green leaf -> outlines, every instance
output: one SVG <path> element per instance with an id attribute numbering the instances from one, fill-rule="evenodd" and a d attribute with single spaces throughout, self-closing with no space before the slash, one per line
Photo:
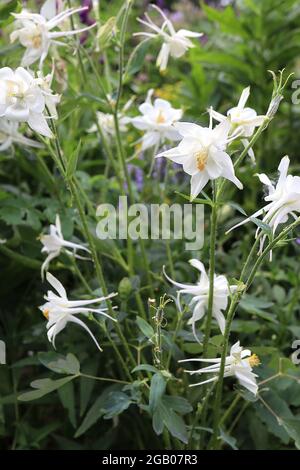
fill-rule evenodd
<path id="1" fill-rule="evenodd" d="M 68 179 L 72 178 L 75 173 L 77 166 L 79 156 L 81 148 L 81 141 L 79 141 L 79 142 L 76 149 L 71 153 L 70 157 L 67 162 L 66 174 L 66 178 Z"/>
<path id="2" fill-rule="evenodd" d="M 198 55 L 198 59 L 201 63 L 212 64 L 216 65 L 220 69 L 234 71 L 241 73 L 248 77 L 250 82 L 253 78 L 253 71 L 250 65 L 246 64 L 243 60 L 237 57 L 226 52 L 202 52 Z"/>
<path id="3" fill-rule="evenodd" d="M 162 397 L 165 391 L 166 387 L 166 382 L 164 378 L 161 373 L 156 373 L 152 378 L 151 382 L 149 398 L 149 406 L 150 412 L 152 412 L 153 413 Z"/>
<path id="4" fill-rule="evenodd" d="M 212 206 L 212 201 L 210 199 L 206 199 L 196 198 L 194 200 L 193 198 L 193 203 L 202 204 L 204 204 Z M 190 202 L 191 200 L 190 196 L 177 191 L 175 191 L 175 194 L 179 195 Z"/>
<path id="5" fill-rule="evenodd" d="M 80 370 L 80 364 L 78 360 L 72 353 L 68 353 L 66 357 L 65 357 L 54 352 L 42 352 L 37 355 L 39 360 L 44 366 L 53 371 L 60 374 L 66 374 L 75 375 L 79 374 Z"/>
<path id="6" fill-rule="evenodd" d="M 257 227 L 261 229 L 263 233 L 267 235 L 270 240 L 272 240 L 273 236 L 272 228 L 267 224 L 263 222 L 263 221 L 259 219 L 254 217 L 250 217 L 250 219 Z"/>
<path id="7" fill-rule="evenodd" d="M 237 21 L 237 16 L 235 10 L 231 6 L 227 6 L 224 10 L 211 7 L 207 5 L 203 2 L 201 5 L 209 20 L 216 22 L 219 24 L 221 31 L 228 33 L 231 35 L 237 35 L 243 37 L 248 37 L 247 31 L 243 27 L 241 23 Z"/>
<path id="8" fill-rule="evenodd" d="M 141 364 L 133 369 L 132 372 L 142 371 L 146 371 L 155 373 L 159 373 L 159 370 L 155 367 L 151 365 L 145 364 Z"/>
<path id="9" fill-rule="evenodd" d="M 122 392 L 118 391 L 112 391 L 108 396 L 104 404 L 105 413 L 103 417 L 105 418 L 103 419 L 110 419 L 120 414 L 127 409 L 132 403 L 132 401 L 128 395 Z"/>
<path id="10" fill-rule="evenodd" d="M 238 450 L 237 445 L 236 447 L 237 440 L 233 437 L 224 432 L 221 428 L 220 430 L 220 439 L 222 440 L 230 447 L 234 450 Z"/>
<path id="11" fill-rule="evenodd" d="M 79 437 L 83 434 L 92 426 L 103 416 L 105 412 L 105 407 L 104 409 L 106 399 L 110 392 L 116 388 L 116 385 L 112 385 L 107 387 L 97 399 L 87 413 L 83 421 L 77 430 L 75 435 L 75 439 Z"/>
<path id="12" fill-rule="evenodd" d="M 69 419 L 73 427 L 76 428 L 76 422 L 75 401 L 74 386 L 73 382 L 68 382 L 63 386 L 58 389 L 58 394 L 63 406 L 68 412 Z"/>
<path id="13" fill-rule="evenodd" d="M 264 310 L 273 306 L 273 302 L 271 302 L 248 295 L 245 295 L 243 299 L 242 299 L 240 303 L 240 307 L 248 313 L 255 315 L 271 322 L 277 324 L 278 322 L 274 315 Z"/>
<path id="14" fill-rule="evenodd" d="M 1 219 L 9 225 L 18 225 L 22 223 L 23 222 L 24 212 L 22 209 L 15 207 L 9 206 L 11 207 L 3 207 L 0 211 L 0 219 Z"/>
<path id="15" fill-rule="evenodd" d="M 77 377 L 75 376 L 71 376 L 56 380 L 48 379 L 50 378 L 36 380 L 31 382 L 31 386 L 37 390 L 22 393 L 24 394 L 19 395 L 18 400 L 23 401 L 29 401 L 41 398 L 47 394 L 58 389 Z"/>
<path id="16" fill-rule="evenodd" d="M 173 437 L 177 438 L 181 441 L 187 444 L 188 440 L 187 429 L 184 421 L 181 416 L 177 415 L 173 410 L 166 407 L 160 402 L 158 411 L 161 415 L 163 421 L 165 425 Z"/>
<path id="17" fill-rule="evenodd" d="M 13 16 L 12 18 L 11 13 L 18 11 L 21 9 L 21 5 L 19 1 L 17 0 L 12 0 L 8 2 L 3 4 L 0 8 L 0 23 L 1 27 L 13 21 Z"/>
<path id="18" fill-rule="evenodd" d="M 85 412 L 91 396 L 93 390 L 96 384 L 96 381 L 88 378 L 82 377 L 80 377 L 80 417 L 81 415 L 82 417 Z M 86 365 L 84 369 L 84 373 L 94 376 L 97 374 L 98 364 L 98 360 L 92 361 L 91 362 L 89 358 L 89 361 L 87 365 Z"/>
<path id="19" fill-rule="evenodd" d="M 247 217 L 247 214 L 243 208 L 238 203 L 231 201 L 230 200 L 227 204 L 239 212 L 243 215 Z"/>
<path id="20" fill-rule="evenodd" d="M 154 411 L 152 419 L 152 425 L 154 432 L 158 435 L 162 434 L 164 427 L 164 422 L 162 418 L 162 415 L 159 408 L 158 408 Z"/>
<path id="21" fill-rule="evenodd" d="M 286 431 L 290 437 L 294 440 L 296 448 L 300 450 L 300 419 L 295 418 L 293 419 L 285 419 L 281 420 L 283 426 Z"/>
<path id="22" fill-rule="evenodd" d="M 192 411 L 194 409 L 193 408 L 189 402 L 185 398 L 178 396 L 168 396 L 166 395 L 162 397 L 162 402 L 168 409 L 172 409 L 180 414 L 186 414 Z"/>
<path id="23" fill-rule="evenodd" d="M 283 420 L 288 420 L 293 419 L 293 415 L 285 401 L 274 392 L 271 390 L 264 395 L 264 400 L 267 404 L 280 419 L 280 421 L 274 417 L 272 413 L 259 401 L 253 404 L 259 417 L 267 426 L 270 433 L 276 436 L 281 439 L 284 444 L 288 444 L 289 440 L 289 436 L 287 432 L 282 423 Z"/>
<path id="24" fill-rule="evenodd" d="M 151 325 L 150 325 L 142 318 L 138 316 L 136 320 L 138 326 L 142 333 L 149 339 L 153 338 L 155 334 L 153 329 Z"/>
<path id="25" fill-rule="evenodd" d="M 135 74 L 141 69 L 145 62 L 145 57 L 149 49 L 151 40 L 147 39 L 146 39 L 141 42 L 138 45 L 133 51 L 129 58 L 125 74 L 125 81 L 131 75 Z"/>
<path id="26" fill-rule="evenodd" d="M 80 437 L 83 434 L 102 417 L 104 412 L 103 408 L 104 402 L 104 398 L 101 394 L 89 410 L 80 426 L 79 427 L 76 432 L 75 437 L 76 438 Z"/>

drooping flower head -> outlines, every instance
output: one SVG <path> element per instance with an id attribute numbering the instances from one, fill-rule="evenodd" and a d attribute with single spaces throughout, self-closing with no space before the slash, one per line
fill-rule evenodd
<path id="1" fill-rule="evenodd" d="M 41 252 L 44 253 L 44 252 L 48 254 L 41 268 L 41 275 L 43 280 L 45 271 L 47 271 L 50 263 L 54 258 L 58 257 L 63 249 L 69 254 L 77 258 L 83 259 L 77 254 L 77 250 L 81 250 L 89 252 L 89 249 L 82 245 L 65 240 L 62 233 L 60 219 L 57 213 L 56 218 L 55 225 L 50 224 L 50 233 L 45 235 L 41 235 L 39 239 L 43 245 Z"/>
<path id="2" fill-rule="evenodd" d="M 161 15 L 163 22 L 161 27 L 157 26 L 152 20 L 146 12 L 145 17 L 147 21 L 138 18 L 138 21 L 152 30 L 153 32 L 149 33 L 145 32 L 135 33 L 135 36 L 139 35 L 148 38 L 153 38 L 157 37 L 161 38 L 163 43 L 157 59 L 156 64 L 162 73 L 167 67 L 169 56 L 175 58 L 179 58 L 184 55 L 187 50 L 194 47 L 194 45 L 189 38 L 200 38 L 204 33 L 198 33 L 183 29 L 176 31 L 171 21 L 166 16 L 164 12 L 157 6 L 153 4 L 151 7 L 157 11 Z"/>
<path id="3" fill-rule="evenodd" d="M 146 101 L 139 106 L 140 115 L 131 119 L 132 124 L 138 129 L 145 132 L 141 140 L 142 142 L 142 151 L 154 146 L 163 144 L 166 140 L 175 141 L 180 139 L 180 135 L 173 125 L 181 119 L 182 115 L 182 110 L 173 108 L 168 101 L 158 98 L 152 103 L 152 98 L 153 90 L 149 90 Z"/>
<path id="4" fill-rule="evenodd" d="M 250 95 L 250 88 L 249 86 L 243 90 L 241 95 L 237 106 L 232 108 L 227 111 L 227 117 L 215 111 L 211 107 L 209 111 L 212 117 L 219 122 L 222 122 L 226 120 L 229 120 L 231 124 L 229 135 L 231 137 L 241 138 L 244 146 L 248 147 L 249 143 L 248 139 L 253 135 L 255 128 L 261 125 L 267 118 L 267 116 L 261 115 L 258 116 L 255 110 L 246 106 L 246 103 Z M 254 160 L 254 154 L 251 148 L 248 151 L 249 156 Z"/>
<path id="5" fill-rule="evenodd" d="M 88 7 L 71 8 L 56 14 L 56 0 L 47 0 L 41 9 L 40 13 L 32 13 L 24 9 L 19 13 L 12 13 L 15 18 L 15 29 L 10 35 L 11 42 L 18 40 L 22 46 L 26 48 L 25 54 L 22 59 L 22 66 L 27 67 L 39 60 L 39 67 L 41 68 L 44 61 L 48 54 L 49 49 L 52 44 L 59 45 L 65 45 L 65 43 L 57 40 L 86 31 L 96 25 L 95 24 L 81 29 L 66 31 L 54 31 L 52 30 L 60 25 L 73 14 L 85 11 Z"/>
<path id="6" fill-rule="evenodd" d="M 199 270 L 200 274 L 199 281 L 195 284 L 184 284 L 175 281 L 165 274 L 168 280 L 174 285 L 179 288 L 178 293 L 179 295 L 184 294 L 193 296 L 189 304 L 193 309 L 193 313 L 191 318 L 187 323 L 192 325 L 195 338 L 197 339 L 195 328 L 195 323 L 203 318 L 208 308 L 209 288 L 209 278 L 205 270 L 203 263 L 196 259 L 192 259 L 188 262 L 194 267 Z M 213 316 L 216 320 L 220 328 L 222 334 L 224 334 L 225 326 L 225 318 L 223 312 L 226 310 L 230 293 L 234 293 L 237 287 L 236 285 L 229 285 L 225 275 L 218 275 L 214 274 L 214 281 L 213 306 Z"/>
<path id="7" fill-rule="evenodd" d="M 57 334 L 61 332 L 66 326 L 68 322 L 75 323 L 85 329 L 90 335 L 100 351 L 102 351 L 96 338 L 84 322 L 77 317 L 79 313 L 86 315 L 89 313 L 96 313 L 106 317 L 114 321 L 118 321 L 106 313 L 107 307 L 99 308 L 86 307 L 86 306 L 103 302 L 117 295 L 115 292 L 105 297 L 101 297 L 88 300 L 69 300 L 66 291 L 61 282 L 48 272 L 46 276 L 49 283 L 56 292 L 49 290 L 45 296 L 46 303 L 39 307 L 43 314 L 48 320 L 46 327 L 48 331 L 47 333 L 48 339 L 53 345 L 55 348 L 55 341 Z"/>
<path id="8" fill-rule="evenodd" d="M 44 114 L 46 111 L 46 102 L 50 103 L 50 100 L 57 100 L 57 95 L 53 95 L 49 87 L 47 93 L 40 85 L 40 78 L 36 79 L 33 74 L 19 66 L 15 71 L 8 67 L 0 68 L 0 118 L 5 118 L 8 120 L 16 122 L 26 122 L 33 130 L 42 135 L 48 137 L 52 138 L 52 133 L 48 125 Z"/>
<path id="9" fill-rule="evenodd" d="M 267 186 L 269 194 L 264 198 L 267 203 L 264 207 L 256 212 L 250 217 L 241 222 L 230 229 L 229 232 L 234 229 L 252 220 L 250 218 L 256 218 L 263 215 L 262 221 L 271 227 L 274 235 L 279 225 L 287 222 L 290 216 L 295 219 L 297 218 L 296 213 L 300 214 L 300 177 L 298 176 L 289 175 L 288 172 L 290 160 L 286 155 L 281 161 L 278 168 L 279 172 L 279 177 L 277 183 L 274 185 L 266 174 L 259 174 L 257 175 L 262 183 Z M 262 251 L 266 237 L 265 235 L 261 238 L 260 247 L 260 252 Z M 259 227 L 256 232 L 256 238 L 260 232 Z"/>
<path id="10" fill-rule="evenodd" d="M 256 395 L 258 390 L 258 386 L 256 380 L 257 374 L 252 372 L 254 366 L 258 366 L 260 362 L 258 357 L 254 354 L 252 355 L 250 349 L 244 349 L 240 346 L 240 342 L 238 341 L 230 348 L 230 355 L 226 357 L 225 366 L 224 377 L 229 377 L 233 376 L 236 377 L 241 386 L 242 386 L 251 392 Z M 196 359 L 188 359 L 179 361 L 180 363 L 187 362 L 202 362 L 211 363 L 212 365 L 196 370 L 186 370 L 186 372 L 192 375 L 213 374 L 213 377 L 195 384 L 189 385 L 192 387 L 212 382 L 218 381 L 220 370 L 221 358 L 207 359 Z"/>
<path id="11" fill-rule="evenodd" d="M 174 124 L 174 128 L 178 131 L 182 138 L 178 146 L 162 152 L 155 157 L 164 157 L 168 158 L 174 162 L 182 165 L 185 172 L 191 176 L 191 200 L 193 200 L 202 190 L 209 181 L 222 177 L 231 181 L 240 189 L 244 188 L 242 184 L 235 175 L 233 164 L 231 158 L 226 152 L 226 146 L 233 140 L 228 136 L 231 124 L 226 120 L 213 128 L 211 119 L 209 127 L 203 127 L 194 123 L 182 122 Z"/>

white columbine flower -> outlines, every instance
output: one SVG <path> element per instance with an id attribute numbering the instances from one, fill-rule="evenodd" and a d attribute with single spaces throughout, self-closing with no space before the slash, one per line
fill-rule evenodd
<path id="1" fill-rule="evenodd" d="M 0 118 L 0 152 L 6 150 L 15 143 L 20 145 L 38 148 L 42 148 L 43 146 L 42 144 L 26 137 L 18 131 L 19 123 L 15 122 L 9 121 L 3 118 Z"/>
<path id="2" fill-rule="evenodd" d="M 223 122 L 225 120 L 229 120 L 231 124 L 231 128 L 229 134 L 231 137 L 242 138 L 242 142 L 245 148 L 249 145 L 248 139 L 253 135 L 255 128 L 261 125 L 267 118 L 267 116 L 261 115 L 258 116 L 255 110 L 251 108 L 245 106 L 250 94 L 250 88 L 249 86 L 243 90 L 241 95 L 237 106 L 232 108 L 227 111 L 227 117 L 211 109 L 209 111 L 212 117 L 219 122 Z M 254 154 L 252 149 L 250 148 L 248 152 L 249 156 L 254 160 Z"/>
<path id="3" fill-rule="evenodd" d="M 61 45 L 65 45 L 65 43 L 57 40 L 65 37 L 83 32 L 95 26 L 95 24 L 81 29 L 66 31 L 52 31 L 69 17 L 74 14 L 85 10 L 88 7 L 70 8 L 56 15 L 56 0 L 47 0 L 41 9 L 40 14 L 28 12 L 25 8 L 19 13 L 11 13 L 15 18 L 15 30 L 10 34 L 11 43 L 18 39 L 22 46 L 26 48 L 25 54 L 22 59 L 22 66 L 27 67 L 39 60 L 39 67 L 41 68 L 44 61 L 52 44 Z"/>
<path id="4" fill-rule="evenodd" d="M 230 355 L 226 357 L 224 376 L 225 377 L 235 376 L 240 384 L 242 386 L 251 392 L 256 396 L 258 389 L 256 381 L 257 374 L 252 373 L 253 367 L 260 365 L 259 359 L 256 354 L 251 355 L 251 351 L 247 349 L 242 349 L 239 341 L 231 347 Z M 195 384 L 190 385 L 191 387 L 213 382 L 218 380 L 219 377 L 221 358 L 215 358 L 213 359 L 192 359 L 182 360 L 178 362 L 201 362 L 212 363 L 212 365 L 193 371 L 189 370 L 185 370 L 192 375 L 197 374 L 213 374 L 213 377 Z"/>
<path id="5" fill-rule="evenodd" d="M 173 126 L 173 124 L 180 120 L 182 116 L 182 110 L 173 108 L 169 102 L 159 98 L 154 100 L 153 105 L 151 98 L 154 90 L 149 90 L 146 101 L 138 107 L 141 115 L 131 119 L 132 124 L 138 129 L 146 132 L 141 139 L 142 143 L 142 150 L 145 150 L 153 146 L 162 144 L 166 140 L 176 141 L 180 139 L 180 135 L 177 130 Z"/>
<path id="6" fill-rule="evenodd" d="M 30 72 L 19 66 L 15 71 L 8 67 L 0 68 L 0 118 L 5 118 L 11 121 L 18 122 L 27 122 L 30 127 L 35 131 L 40 134 L 47 137 L 53 137 L 44 115 L 46 102 L 44 91 L 40 88 L 39 84 Z"/>
<path id="7" fill-rule="evenodd" d="M 68 300 L 66 291 L 62 284 L 48 271 L 47 276 L 48 281 L 57 293 L 49 290 L 44 298 L 47 302 L 43 305 L 39 307 L 48 321 L 46 326 L 48 339 L 53 345 L 55 348 L 55 341 L 56 335 L 62 331 L 66 326 L 69 321 L 77 324 L 86 330 L 90 335 L 99 349 L 101 351 L 102 351 L 94 335 L 82 320 L 78 319 L 76 315 L 80 313 L 87 315 L 89 313 L 97 313 L 106 317 L 114 321 L 118 321 L 106 313 L 107 308 L 97 308 L 85 307 L 88 305 L 99 303 L 111 298 L 117 294 L 113 293 L 105 297 L 102 297 L 89 300 L 84 300 L 72 301 Z"/>
<path id="8" fill-rule="evenodd" d="M 178 295 L 185 294 L 191 295 L 192 298 L 189 304 L 193 309 L 193 313 L 191 318 L 187 323 L 192 325 L 194 335 L 197 340 L 197 336 L 195 330 L 195 325 L 197 321 L 202 319 L 206 312 L 208 307 L 209 287 L 209 278 L 206 273 L 203 263 L 196 259 L 191 259 L 189 262 L 192 266 L 199 270 L 200 274 L 200 279 L 195 285 L 179 283 L 170 278 L 164 273 L 168 280 L 178 288 L 179 286 Z M 226 310 L 230 293 L 234 293 L 237 287 L 236 285 L 229 285 L 225 275 L 216 275 L 215 273 L 214 278 L 213 310 L 213 316 L 216 320 L 220 328 L 222 334 L 224 334 L 225 326 L 225 319 L 222 311 Z"/>
<path id="9" fill-rule="evenodd" d="M 163 43 L 157 59 L 156 65 L 159 67 L 160 71 L 166 70 L 168 62 L 169 56 L 175 58 L 179 58 L 184 55 L 187 50 L 194 47 L 194 45 L 189 38 L 200 38 L 204 33 L 198 33 L 183 29 L 176 31 L 171 21 L 169 20 L 161 9 L 155 5 L 151 5 L 153 9 L 159 12 L 164 21 L 161 27 L 158 27 L 146 13 L 145 16 L 147 21 L 138 18 L 138 21 L 155 32 L 151 33 L 143 32 L 134 34 L 135 36 L 139 35 L 144 36 L 147 38 L 152 38 L 159 37 L 162 39 Z"/>
<path id="10" fill-rule="evenodd" d="M 53 94 L 51 87 L 52 82 L 54 74 L 54 66 L 51 73 L 52 74 L 43 75 L 41 71 L 37 71 L 37 77 L 34 82 L 39 86 L 41 90 L 45 100 L 45 105 L 52 119 L 57 119 L 58 117 L 56 107 L 60 100 L 62 95 L 57 94 Z"/>
<path id="11" fill-rule="evenodd" d="M 277 183 L 274 185 L 266 174 L 259 174 L 257 175 L 262 183 L 268 187 L 269 194 L 264 199 L 268 204 L 240 223 L 231 228 L 228 232 L 246 223 L 259 216 L 264 214 L 262 221 L 267 224 L 272 228 L 273 233 L 274 235 L 279 225 L 288 221 L 289 216 L 291 216 L 295 219 L 297 218 L 296 213 L 300 213 L 300 176 L 287 175 L 290 161 L 287 155 L 281 161 L 278 168 L 279 172 L 279 177 Z M 262 251 L 266 237 L 265 234 L 260 241 L 260 252 Z M 256 232 L 257 237 L 260 229 L 258 228 Z M 272 251 L 270 254 L 272 260 Z"/>
<path id="12" fill-rule="evenodd" d="M 215 180 L 216 178 L 223 177 L 233 182 L 240 190 L 244 187 L 235 175 L 233 164 L 231 158 L 226 152 L 226 146 L 233 140 L 228 135 L 230 128 L 230 122 L 226 120 L 218 125 L 213 129 L 211 119 L 209 127 L 203 127 L 192 123 L 182 122 L 173 124 L 175 128 L 183 138 L 178 146 L 163 152 L 155 157 L 165 157 L 183 166 L 183 170 L 191 176 L 191 200 L 193 200 L 203 189 L 209 180 Z"/>
<path id="13" fill-rule="evenodd" d="M 77 255 L 76 250 L 83 250 L 89 253 L 89 251 L 85 246 L 71 242 L 65 240 L 62 233 L 60 220 L 59 215 L 56 215 L 55 225 L 51 224 L 50 227 L 50 233 L 46 235 L 41 235 L 39 239 L 43 245 L 41 252 L 43 253 L 47 253 L 48 255 L 41 267 L 41 275 L 43 280 L 45 271 L 47 271 L 50 263 L 53 259 L 59 256 L 62 249 L 65 249 L 65 251 L 73 256 L 78 258 L 83 259 L 81 256 Z M 72 251 L 68 250 L 71 249 Z"/>
<path id="14" fill-rule="evenodd" d="M 113 114 L 109 113 L 105 113 L 98 111 L 96 114 L 98 125 L 94 124 L 88 129 L 88 132 L 97 132 L 99 126 L 103 133 L 108 137 L 115 135 L 115 127 L 114 118 Z M 131 120 L 130 118 L 123 115 L 119 113 L 118 119 L 120 132 L 127 132 L 127 125 Z"/>

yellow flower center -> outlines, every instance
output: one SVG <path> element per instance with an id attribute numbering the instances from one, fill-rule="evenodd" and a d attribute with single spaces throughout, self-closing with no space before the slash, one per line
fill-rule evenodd
<path id="1" fill-rule="evenodd" d="M 256 354 L 252 354 L 248 359 L 249 364 L 251 367 L 255 367 L 259 365 L 261 363 L 259 358 Z"/>
<path id="2" fill-rule="evenodd" d="M 49 309 L 44 309 L 42 313 L 43 313 L 44 316 L 48 321 L 49 317 Z"/>
<path id="3" fill-rule="evenodd" d="M 18 95 L 20 91 L 20 88 L 16 82 L 12 80 L 6 80 L 6 90 L 7 96 L 12 97 L 14 97 Z"/>
<path id="4" fill-rule="evenodd" d="M 41 35 L 42 34 L 36 34 L 31 37 L 32 46 L 37 49 L 41 47 L 42 40 Z"/>
<path id="5" fill-rule="evenodd" d="M 204 170 L 207 163 L 208 157 L 208 150 L 206 149 L 202 149 L 194 154 L 195 157 L 197 162 L 197 167 L 199 171 L 203 171 Z"/>
<path id="6" fill-rule="evenodd" d="M 164 124 L 166 121 L 165 117 L 162 110 L 159 110 L 158 117 L 157 115 L 156 122 L 158 124 Z"/>

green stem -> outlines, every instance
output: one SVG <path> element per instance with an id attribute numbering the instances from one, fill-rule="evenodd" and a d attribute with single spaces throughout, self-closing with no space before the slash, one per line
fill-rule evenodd
<path id="1" fill-rule="evenodd" d="M 87 78 L 86 75 L 82 59 L 79 47 L 77 47 L 77 56 L 80 67 L 81 72 L 82 76 L 82 80 L 83 84 L 86 83 Z M 72 14 L 70 17 L 71 30 L 75 30 L 75 26 L 73 16 Z M 69 0 L 67 1 L 69 9 L 70 8 L 72 8 L 71 1 L 72 0 Z"/>
<path id="2" fill-rule="evenodd" d="M 80 377 L 82 377 L 95 380 L 109 382 L 124 384 L 131 384 L 131 382 L 121 380 L 117 379 L 114 379 L 102 377 L 93 376 L 88 374 L 80 373 Z"/>
<path id="3" fill-rule="evenodd" d="M 166 249 L 169 266 L 170 268 L 170 272 L 173 279 L 175 278 L 175 274 L 174 265 L 172 257 L 172 254 L 170 244 L 170 240 L 168 239 L 166 239 Z"/>
<path id="4" fill-rule="evenodd" d="M 241 395 L 237 394 L 235 398 L 227 409 L 225 413 L 223 415 L 220 421 L 220 426 L 225 423 L 225 422 L 230 416 L 233 411 L 241 398 Z"/>
<path id="5" fill-rule="evenodd" d="M 177 319 L 176 326 L 173 336 L 172 341 L 175 343 L 176 338 L 181 325 L 182 319 L 183 314 L 178 309 L 178 315 Z M 169 370 L 171 360 L 172 356 L 172 350 L 170 349 L 169 351 L 167 360 L 166 365 L 166 369 Z"/>
<path id="6" fill-rule="evenodd" d="M 209 273 L 209 283 L 208 306 L 206 318 L 205 335 L 203 345 L 203 356 L 206 357 L 211 331 L 211 325 L 213 313 L 214 282 L 215 268 L 215 254 L 216 246 L 217 224 L 217 194 L 215 183 L 213 181 L 213 202 L 211 215 L 210 238 L 210 250 Z"/>
<path id="7" fill-rule="evenodd" d="M 76 259 L 72 256 L 70 256 L 70 258 L 72 262 L 72 264 L 77 275 L 81 281 L 83 285 L 89 294 L 91 295 L 93 294 L 93 290 L 90 287 L 82 273 L 77 264 Z"/>

